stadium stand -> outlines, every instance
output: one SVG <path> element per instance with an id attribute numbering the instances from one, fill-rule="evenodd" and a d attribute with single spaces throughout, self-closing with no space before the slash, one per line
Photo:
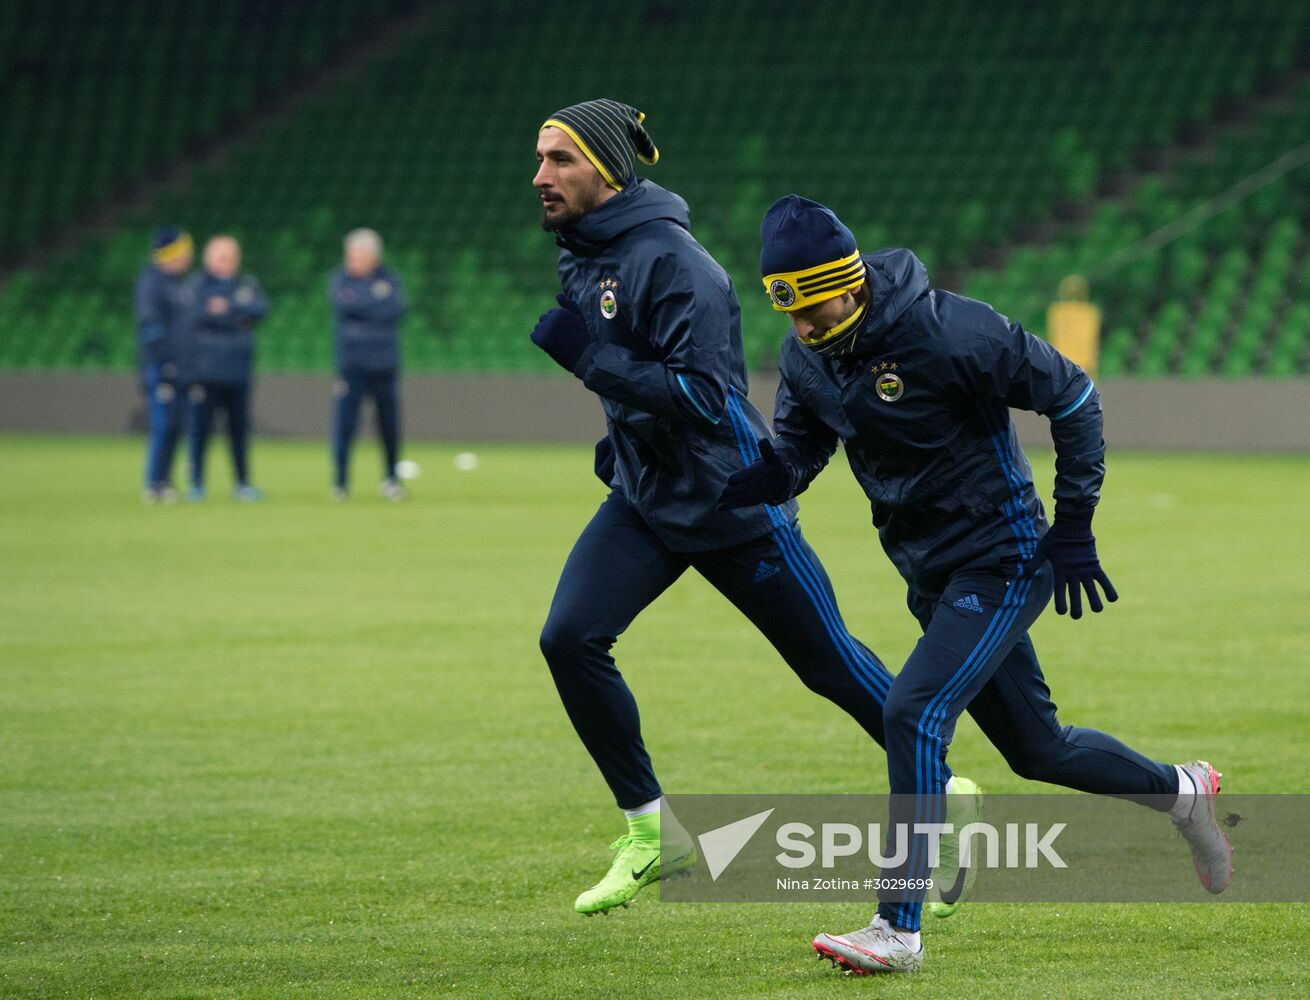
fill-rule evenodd
<path id="1" fill-rule="evenodd" d="M 46 231 L 123 192 L 128 185 L 195 151 L 372 30 L 411 3 L 392 0 L 263 3 L 258 0 L 216 0 L 203 4 L 182 4 L 159 0 L 63 0 L 59 3 L 20 1 L 0 3 L 0 175 L 5 178 L 0 206 L 0 263 L 11 262 Z"/>
<path id="2" fill-rule="evenodd" d="M 756 279 L 758 220 L 776 195 L 794 190 L 832 204 L 866 246 L 909 245 L 940 275 L 974 275 L 963 287 L 1040 331 L 1045 308 L 1061 275 L 1093 265 L 1302 140 L 1310 98 L 1304 89 L 1211 152 L 1201 145 L 1121 198 L 1105 196 L 1107 179 L 1151 168 L 1160 152 L 1203 134 L 1215 119 L 1293 80 L 1310 47 L 1310 9 L 1276 0 L 1233 5 L 1213 0 L 1027 4 L 985 0 L 963 7 L 951 0 L 882 7 L 839 3 L 803 8 L 776 0 L 729 0 L 711 5 L 656 0 L 624 4 L 453 0 L 439 5 L 358 73 L 347 74 L 236 143 L 222 162 L 196 171 L 184 189 L 162 192 L 108 233 L 95 233 L 39 270 L 18 268 L 0 293 L 0 367 L 126 368 L 134 356 L 127 294 L 153 224 L 176 220 L 200 237 L 234 231 L 275 306 L 260 335 L 263 370 L 325 370 L 331 361 L 324 282 L 347 229 L 364 224 L 381 230 L 415 307 L 406 326 L 406 364 L 412 371 L 552 371 L 525 336 L 555 290 L 553 254 L 530 189 L 533 132 L 546 113 L 585 97 L 616 95 L 644 109 L 663 158 L 645 173 L 689 199 L 698 237 L 725 264 L 739 287 L 751 366 L 771 368 L 780 328 Z M 1305 370 L 1304 307 L 1289 294 L 1310 272 L 1300 220 L 1307 179 L 1296 173 L 1178 243 L 1093 286 L 1108 323 L 1103 371 L 1142 374 Z M 272 37 L 289 46 L 281 69 L 261 68 L 229 98 L 205 97 L 194 134 L 160 123 L 167 156 L 186 156 L 190 137 L 226 125 L 349 36 L 348 17 L 384 17 L 399 4 L 334 1 L 310 27 L 309 4 Z M 50 172 L 48 203 L 76 211 L 112 194 L 113 182 L 71 170 Z M 1014 245 L 1030 227 L 1089 203 L 1099 207 L 1049 245 Z M 550 55 L 581 30 L 596 36 L 591 59 L 561 67 Z M 95 85 L 96 64 L 73 54 L 59 62 L 72 90 Z M 103 130 L 124 143 L 143 117 L 129 103 Z M 191 22 L 180 15 L 149 20 L 162 48 Z M 818 79 L 831 101 L 796 107 L 796 82 Z M 106 143 L 98 116 L 87 115 L 88 142 Z M 210 94 L 202 67 L 187 93 Z M 79 37 L 73 53 L 94 53 L 99 42 Z M 1004 267 L 975 270 L 1001 250 Z M 36 222 L 15 238 L 30 245 Z"/>
<path id="3" fill-rule="evenodd" d="M 1201 222 L 1164 248 L 1107 275 L 1098 284 L 1098 297 L 1111 320 L 1100 361 L 1105 374 L 1207 376 L 1256 374 L 1283 377 L 1310 370 L 1310 252 L 1304 220 L 1310 200 L 1310 170 L 1302 165 L 1258 189 L 1253 195 Z M 1310 79 L 1212 142 L 1184 151 L 1170 172 L 1148 177 L 1126 198 L 1105 203 L 1085 224 L 1069 227 L 1052 245 L 1015 248 L 1003 269 L 975 273 L 965 291 L 979 298 L 1006 303 L 1040 333 L 1040 309 L 1063 274 L 1093 272 L 1120 249 L 1202 207 L 1288 152 L 1310 143 Z"/>

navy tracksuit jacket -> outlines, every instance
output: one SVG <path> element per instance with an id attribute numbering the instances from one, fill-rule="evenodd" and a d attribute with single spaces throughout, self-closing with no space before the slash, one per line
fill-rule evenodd
<path id="1" fill-rule="evenodd" d="M 148 432 L 145 484 L 148 488 L 165 484 L 170 480 L 173 456 L 185 417 L 185 391 L 188 375 L 183 369 L 185 312 L 181 297 L 183 276 L 169 274 L 150 264 L 140 271 L 134 290 L 138 360 L 143 390 L 147 398 Z"/>
<path id="2" fill-rule="evenodd" d="M 244 275 L 225 279 L 201 271 L 186 283 L 183 293 L 188 313 L 189 364 L 193 381 L 200 383 L 231 385 L 250 383 L 254 364 L 254 328 L 268 311 L 268 299 L 256 279 Z M 226 303 L 226 308 L 216 312 L 209 305 L 214 298 Z"/>
<path id="3" fill-rule="evenodd" d="M 398 276 L 389 268 L 380 265 L 372 274 L 360 277 L 350 275 L 341 268 L 334 270 L 329 280 L 329 302 L 334 314 L 334 342 L 337 373 L 353 370 L 394 373 L 400 365 L 398 326 L 407 309 L 403 287 Z"/>
<path id="4" fill-rule="evenodd" d="M 967 708 L 1018 774 L 1087 791 L 1131 797 L 1168 796 L 1177 789 L 1173 768 L 1147 759 L 1104 733 L 1060 726 L 1027 631 L 1051 596 L 1050 568 L 1025 568 L 1047 523 L 1008 409 L 1034 410 L 1049 417 L 1056 451 L 1056 513 L 1094 507 L 1104 475 L 1102 417 L 1098 393 L 1082 369 L 981 302 L 929 288 L 925 267 L 908 250 L 888 250 L 865 256 L 872 298 L 868 317 L 850 356 L 820 358 L 790 333 L 782 348 L 774 425 L 778 453 L 792 473 L 790 496 L 805 490 L 843 440 L 851 469 L 871 501 L 873 522 L 886 552 L 909 586 L 908 603 L 925 633 L 886 697 L 884 721 L 891 793 L 916 814 L 899 820 L 940 821 L 940 795 L 950 774 L 945 758 L 958 715 Z M 888 889 L 880 894 L 880 913 L 899 927 L 918 928 L 921 896 Z M 926 877 L 926 839 L 914 838 L 906 864 L 885 877 L 917 879 Z M 895 814 L 886 850 L 895 857 Z"/>
<path id="5" fill-rule="evenodd" d="M 254 364 L 254 328 L 268 311 L 268 300 L 259 283 L 252 277 L 219 278 L 203 271 L 188 281 L 182 292 L 187 311 L 187 367 L 194 382 L 190 391 L 189 442 L 192 485 L 204 486 L 205 455 L 216 409 L 225 411 L 235 478 L 238 485 L 249 484 L 248 450 L 250 390 Z M 218 312 L 210 304 L 219 300 L 226 306 Z"/>
<path id="6" fill-rule="evenodd" d="M 371 275 L 355 277 L 338 268 L 330 276 L 328 289 L 329 303 L 334 313 L 334 342 L 338 383 L 332 421 L 332 448 L 335 486 L 344 490 L 347 486 L 349 453 L 363 399 L 373 397 L 384 448 L 384 477 L 394 479 L 399 447 L 399 324 L 408 307 L 399 277 L 387 267 L 380 267 Z"/>
<path id="7" fill-rule="evenodd" d="M 882 701 L 892 679 L 881 663 L 846 631 L 826 574 L 794 523 L 795 503 L 720 513 L 715 502 L 729 475 L 758 457 L 757 440 L 769 434 L 766 421 L 747 401 L 738 301 L 727 274 L 691 236 L 685 201 L 640 178 L 559 234 L 559 272 L 564 292 L 580 306 L 593 340 L 574 372 L 601 400 L 617 462 L 611 492 L 576 543 L 566 563 L 540 640 L 568 716 L 623 809 L 657 799 L 661 792 L 642 741 L 636 702 L 609 654 L 618 634 L 688 568 L 694 568 L 750 618 L 810 688 L 839 704 L 877 740 L 882 740 Z"/>
<path id="8" fill-rule="evenodd" d="M 670 549 L 687 552 L 722 548 L 766 534 L 776 525 L 764 508 L 717 511 L 717 496 L 729 474 L 742 466 L 742 449 L 768 434 L 768 423 L 746 399 L 747 379 L 743 357 L 739 306 L 729 276 L 690 234 L 688 208 L 681 198 L 640 178 L 560 236 L 559 274 L 564 292 L 580 306 L 594 340 L 575 372 L 602 401 L 616 458 L 617 482 L 623 494 Z M 782 513 L 794 518 L 796 505 L 788 503 Z"/>
<path id="9" fill-rule="evenodd" d="M 177 378 L 184 311 L 180 295 L 185 276 L 166 273 L 150 263 L 140 271 L 134 290 L 134 299 L 137 327 L 138 366 L 143 372 L 155 365 L 166 379 L 172 380 Z"/>

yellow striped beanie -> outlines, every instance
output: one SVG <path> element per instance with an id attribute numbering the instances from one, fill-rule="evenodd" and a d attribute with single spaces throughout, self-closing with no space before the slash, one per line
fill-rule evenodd
<path id="1" fill-rule="evenodd" d="M 556 112 L 545 121 L 540 128 L 555 127 L 563 131 L 572 139 L 610 187 L 620 191 L 633 177 L 637 159 L 650 165 L 658 161 L 659 153 L 643 125 L 645 114 L 630 106 L 610 99 L 598 99 L 579 103 Z"/>

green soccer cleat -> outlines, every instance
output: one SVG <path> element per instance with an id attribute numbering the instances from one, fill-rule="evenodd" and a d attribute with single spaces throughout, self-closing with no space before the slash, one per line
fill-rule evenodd
<path id="1" fill-rule="evenodd" d="M 953 825 L 955 835 L 942 838 L 940 842 L 939 863 L 933 874 L 932 898 L 928 903 L 928 910 L 934 917 L 943 918 L 951 916 L 959 907 L 971 891 L 976 880 L 978 867 L 975 863 L 961 870 L 958 833 L 965 827 L 981 819 L 982 811 L 982 793 L 980 787 L 972 780 L 956 775 L 948 782 L 946 822 Z"/>
<path id="2" fill-rule="evenodd" d="M 596 885 L 582 893 L 575 902 L 575 910 L 587 916 L 608 911 L 619 906 L 626 907 L 643 887 L 692 867 L 696 861 L 696 851 L 688 835 L 679 828 L 664 846 L 668 849 L 662 853 L 659 832 L 659 813 L 653 813 L 632 822 L 633 830 L 617 839 L 609 847 L 617 853 L 607 874 Z"/>

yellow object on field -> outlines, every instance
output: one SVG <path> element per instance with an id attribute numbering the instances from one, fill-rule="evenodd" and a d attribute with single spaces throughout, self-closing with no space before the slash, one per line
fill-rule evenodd
<path id="1" fill-rule="evenodd" d="M 1054 347 L 1094 378 L 1097 374 L 1101 317 L 1099 308 L 1088 301 L 1089 287 L 1086 279 L 1078 275 L 1070 275 L 1061 281 L 1059 287 L 1059 300 L 1047 308 L 1047 339 Z"/>

